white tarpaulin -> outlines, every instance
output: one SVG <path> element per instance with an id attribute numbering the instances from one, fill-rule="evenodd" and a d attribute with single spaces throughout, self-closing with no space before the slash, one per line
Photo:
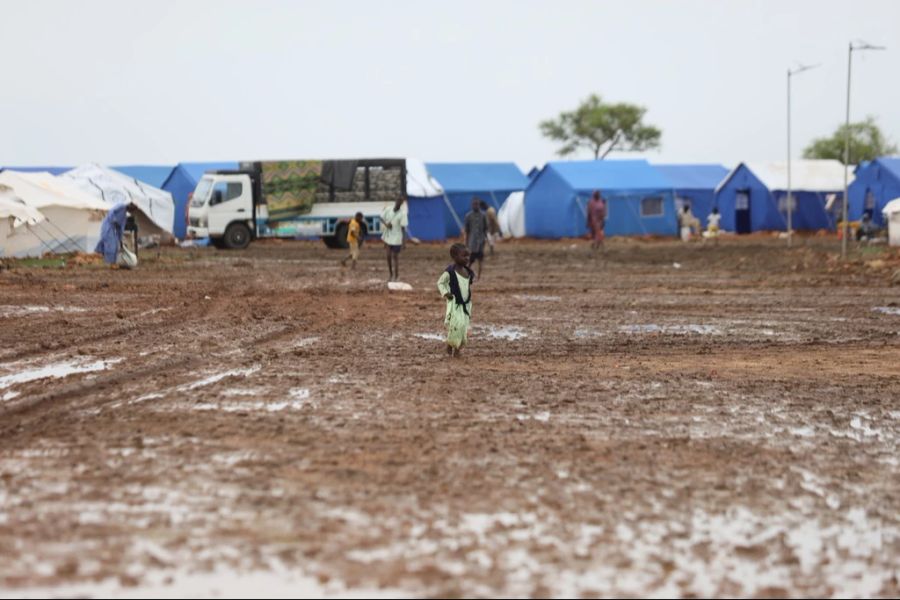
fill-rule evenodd
<path id="1" fill-rule="evenodd" d="M 798 159 L 791 161 L 791 187 L 793 191 L 825 192 L 843 190 L 844 184 L 844 166 L 840 161 L 831 159 Z M 760 180 L 769 190 L 787 190 L 787 161 L 776 161 L 774 162 L 748 162 L 744 163 Z M 848 171 L 848 184 L 852 182 L 854 178 L 852 166 Z"/>
<path id="2" fill-rule="evenodd" d="M 443 195 L 443 190 L 439 183 L 429 174 L 423 161 L 416 159 L 406 158 L 407 182 L 407 197 L 427 198 L 439 196 Z"/>
<path id="3" fill-rule="evenodd" d="M 498 220 L 502 234 L 506 237 L 525 237 L 525 210 L 524 199 L 525 193 L 520 191 L 510 193 L 502 205 L 498 214 Z"/>
<path id="4" fill-rule="evenodd" d="M 900 246 L 900 198 L 896 198 L 886 204 L 882 212 L 888 228 L 889 245 L 894 246 Z"/>
<path id="5" fill-rule="evenodd" d="M 0 183 L 10 188 L 17 199 L 26 206 L 39 211 L 46 219 L 40 223 L 8 229 L 3 251 L 4 255 L 18 257 L 39 256 L 47 252 L 93 252 L 98 240 L 102 220 L 108 210 L 105 203 L 69 187 L 63 182 L 55 182 L 56 178 L 48 173 L 23 173 L 7 170 L 0 173 Z"/>
<path id="6" fill-rule="evenodd" d="M 120 203 L 128 204 L 133 203 L 146 219 L 140 219 L 137 214 L 139 236 L 158 234 L 171 238 L 174 224 L 174 201 L 170 193 L 146 184 L 114 170 L 95 164 L 86 164 L 67 172 L 60 176 L 74 182 L 84 191 L 104 201 L 109 209 Z"/>
<path id="7" fill-rule="evenodd" d="M 0 183 L 0 256 L 7 256 L 7 244 L 10 236 L 18 239 L 28 236 L 34 237 L 31 233 L 31 227 L 44 220 L 44 216 L 35 208 L 25 205 L 15 194 L 11 187 Z M 39 243 L 40 239 L 34 238 Z"/>

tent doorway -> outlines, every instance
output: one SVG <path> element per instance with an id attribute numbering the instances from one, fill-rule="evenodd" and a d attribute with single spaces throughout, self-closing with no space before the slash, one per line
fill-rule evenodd
<path id="1" fill-rule="evenodd" d="M 741 234 L 750 233 L 752 229 L 750 205 L 750 190 L 740 190 L 736 192 L 735 201 L 735 227 L 736 233 Z"/>

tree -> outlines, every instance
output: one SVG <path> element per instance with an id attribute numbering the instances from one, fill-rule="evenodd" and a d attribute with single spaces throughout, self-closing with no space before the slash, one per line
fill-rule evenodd
<path id="1" fill-rule="evenodd" d="M 874 118 L 870 116 L 864 121 L 850 124 L 849 165 L 857 164 L 862 161 L 872 160 L 878 157 L 897 153 L 897 146 L 892 143 L 883 135 Z M 819 138 L 812 141 L 804 151 L 803 158 L 820 159 L 836 159 L 844 162 L 845 139 L 847 131 L 847 125 L 842 125 L 829 137 Z"/>
<path id="2" fill-rule="evenodd" d="M 538 125 L 544 136 L 563 144 L 557 152 L 561 156 L 571 155 L 581 148 L 586 148 L 592 151 L 595 159 L 605 158 L 611 151 L 642 151 L 659 147 L 661 135 L 660 129 L 642 123 L 646 108 L 626 103 L 606 104 L 597 94 L 592 94 L 573 111 L 561 113 L 557 119 L 545 120 Z"/>

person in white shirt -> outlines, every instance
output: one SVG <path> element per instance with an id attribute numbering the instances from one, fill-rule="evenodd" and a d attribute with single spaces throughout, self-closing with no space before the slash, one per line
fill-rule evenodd
<path id="1" fill-rule="evenodd" d="M 704 241 L 709 238 L 714 239 L 716 244 L 718 243 L 718 239 L 720 228 L 721 215 L 719 212 L 717 207 L 714 207 L 707 218 L 707 228 L 703 235 Z"/>
<path id="2" fill-rule="evenodd" d="M 405 240 L 407 236 L 408 220 L 407 212 L 402 209 L 406 198 L 402 197 L 395 202 L 394 207 L 389 207 L 384 210 L 380 218 L 383 228 L 382 239 L 386 248 L 386 253 L 389 270 L 389 281 L 397 281 L 399 277 L 399 253 L 405 246 Z"/>

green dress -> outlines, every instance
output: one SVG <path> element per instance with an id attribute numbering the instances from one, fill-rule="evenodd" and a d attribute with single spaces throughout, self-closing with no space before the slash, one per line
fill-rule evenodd
<path id="1" fill-rule="evenodd" d="M 472 303 L 469 294 L 469 281 L 468 277 L 457 275 L 462 298 L 469 298 L 466 308 L 469 314 L 465 312 L 462 305 L 458 305 L 455 298 L 446 299 L 447 304 L 444 322 L 447 327 L 447 336 L 446 343 L 450 346 L 458 349 L 465 345 L 472 312 Z M 443 297 L 451 293 L 450 282 L 450 274 L 445 270 L 437 282 L 438 289 Z"/>

